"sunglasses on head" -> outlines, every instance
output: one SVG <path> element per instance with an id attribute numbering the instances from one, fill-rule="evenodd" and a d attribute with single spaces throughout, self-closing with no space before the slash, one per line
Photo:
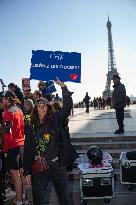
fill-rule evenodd
<path id="1" fill-rule="evenodd" d="M 36 101 L 36 105 L 41 104 L 49 104 L 49 101 L 46 99 L 42 97 L 38 98 Z"/>

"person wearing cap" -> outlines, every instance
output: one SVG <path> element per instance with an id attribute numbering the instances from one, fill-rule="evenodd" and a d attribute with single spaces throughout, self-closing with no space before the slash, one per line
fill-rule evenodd
<path id="1" fill-rule="evenodd" d="M 120 79 L 119 75 L 113 75 L 112 79 L 114 84 L 113 87 L 114 89 L 112 95 L 112 107 L 115 109 L 116 113 L 117 122 L 119 127 L 120 128 L 113 133 L 118 134 L 124 133 L 124 123 L 123 125 L 124 117 L 124 108 L 126 105 L 126 90 L 124 84 L 123 85 L 120 81 L 121 77 Z"/>
<path id="2" fill-rule="evenodd" d="M 6 158 L 7 158 L 8 166 L 10 170 L 11 176 L 13 180 L 15 188 L 16 196 L 16 203 L 17 205 L 21 205 L 23 204 L 22 200 L 23 196 L 22 195 L 23 191 L 22 189 L 23 185 L 23 181 L 25 185 L 25 181 L 23 175 L 23 160 L 24 140 L 24 118 L 21 109 L 16 106 L 17 97 L 13 91 L 8 91 L 4 93 L 3 92 L 2 102 L 5 109 L 4 110 L 3 118 L 4 124 L 4 138 L 3 151 Z"/>
<path id="3" fill-rule="evenodd" d="M 28 126 L 29 131 L 29 135 L 25 136 L 24 157 L 24 173 L 26 180 L 27 184 L 32 184 L 33 196 L 34 205 L 42 205 L 46 204 L 46 192 L 49 180 L 51 180 L 55 188 L 58 199 L 60 205 L 70 205 L 68 194 L 67 185 L 67 179 L 66 168 L 68 160 L 71 160 L 71 150 L 68 148 L 67 150 L 65 145 L 70 145 L 65 143 L 67 139 L 64 129 L 62 127 L 62 123 L 68 116 L 72 106 L 72 101 L 71 94 L 68 90 L 64 83 L 57 79 L 56 84 L 60 85 L 62 90 L 63 101 L 63 105 L 61 109 L 57 112 L 53 112 L 52 107 L 47 99 L 42 97 L 38 99 L 36 104 L 33 110 L 30 121 L 30 126 Z M 42 157 L 44 157 L 44 170 L 39 170 L 39 166 L 37 166 L 38 170 L 37 168 L 35 172 L 34 165 L 36 161 Z M 63 132 L 63 138 L 61 133 Z"/>

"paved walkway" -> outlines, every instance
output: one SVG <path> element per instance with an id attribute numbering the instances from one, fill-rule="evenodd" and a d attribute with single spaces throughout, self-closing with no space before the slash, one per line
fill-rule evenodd
<path id="1" fill-rule="evenodd" d="M 104 110 L 93 110 L 91 107 L 89 115 L 88 113 L 87 115 L 84 108 L 76 108 L 75 111 L 75 115 L 71 117 L 70 118 L 69 126 L 70 128 L 70 132 L 72 135 L 73 137 L 73 134 L 78 133 L 81 135 L 88 135 L 86 134 L 92 135 L 96 134 L 97 135 L 101 135 L 106 134 L 108 137 L 110 132 L 110 134 L 114 133 L 115 130 L 118 129 L 115 113 L 114 109 Z M 136 131 L 136 106 L 132 106 L 128 108 L 125 108 L 125 120 L 124 118 L 125 131 L 124 135 L 126 135 L 128 131 L 132 133 L 132 136 Z"/>

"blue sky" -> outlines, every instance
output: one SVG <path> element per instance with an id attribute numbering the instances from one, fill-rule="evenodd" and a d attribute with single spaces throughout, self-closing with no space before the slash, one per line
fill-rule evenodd
<path id="1" fill-rule="evenodd" d="M 135 21 L 136 17 L 136 0 L 53 0 L 0 0 L 0 47 L 0 77 L 4 80 L 5 84 L 9 84 L 11 82 L 16 82 L 21 88 L 21 78 L 30 76 L 31 55 L 33 50 L 50 50 L 54 51 L 58 50 L 72 52 L 82 52 L 82 84 L 66 83 L 71 91 L 75 91 L 73 97 L 75 102 L 81 100 L 88 90 L 90 97 L 100 96 L 105 88 L 106 80 L 106 76 L 108 69 L 108 45 L 106 22 L 109 14 L 112 25 L 113 42 L 115 53 L 115 57 L 118 71 L 122 79 L 122 81 L 126 86 L 128 96 L 131 94 L 136 95 L 136 62 L 136 25 Z M 31 81 L 32 89 L 33 90 L 37 88 L 37 81 Z M 60 89 L 58 91 L 60 94 Z"/>

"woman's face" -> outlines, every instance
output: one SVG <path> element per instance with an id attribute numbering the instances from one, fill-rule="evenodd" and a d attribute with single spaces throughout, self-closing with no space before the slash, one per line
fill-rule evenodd
<path id="1" fill-rule="evenodd" d="M 44 118 L 47 112 L 48 108 L 46 104 L 42 103 L 41 103 L 37 105 L 37 109 L 40 119 L 41 117 Z"/>

